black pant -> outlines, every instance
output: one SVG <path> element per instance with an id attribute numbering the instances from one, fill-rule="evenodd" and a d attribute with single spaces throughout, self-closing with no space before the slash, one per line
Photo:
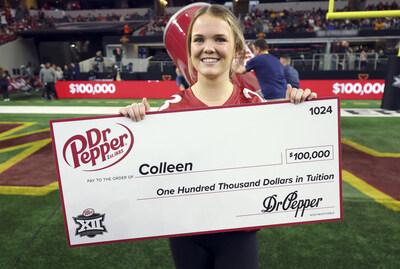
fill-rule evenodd
<path id="1" fill-rule="evenodd" d="M 48 82 L 46 83 L 45 84 L 45 88 L 47 96 L 47 99 L 50 100 L 51 100 L 51 93 L 54 93 L 56 99 L 58 99 L 58 96 L 53 82 Z"/>
<path id="2" fill-rule="evenodd" d="M 177 269 L 251 269 L 258 269 L 258 258 L 257 235 L 256 231 L 250 232 L 232 232 L 209 234 L 170 238 L 169 241 L 174 262 Z"/>
<path id="3" fill-rule="evenodd" d="M 3 97 L 3 99 L 7 99 L 9 98 L 8 93 L 8 85 L 1 85 L 1 90 Z"/>

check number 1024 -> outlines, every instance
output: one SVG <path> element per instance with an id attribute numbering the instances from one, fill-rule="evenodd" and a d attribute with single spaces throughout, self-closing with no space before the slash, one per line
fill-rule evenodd
<path id="1" fill-rule="evenodd" d="M 318 106 L 316 107 L 311 107 L 309 110 L 312 116 L 313 115 L 318 115 L 329 114 L 327 113 L 331 114 L 332 112 L 332 106 Z"/>

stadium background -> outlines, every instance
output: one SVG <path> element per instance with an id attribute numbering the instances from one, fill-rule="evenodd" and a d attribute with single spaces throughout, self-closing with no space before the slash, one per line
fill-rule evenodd
<path id="1" fill-rule="evenodd" d="M 24 90 L 17 90 L 9 96 L 13 101 L 0 104 L 0 209 L 1 215 L 0 230 L 0 268 L 127 268 L 173 268 L 167 240 L 163 239 L 111 244 L 69 249 L 67 245 L 51 144 L 48 121 L 52 119 L 79 117 L 78 113 L 109 114 L 116 113 L 118 107 L 135 101 L 130 99 L 65 99 L 49 102 L 41 99 L 41 91 L 26 95 Z M 388 113 L 381 109 L 380 96 L 369 100 L 341 100 L 341 107 L 350 112 L 351 117 L 342 117 L 343 198 L 344 220 L 339 222 L 311 224 L 264 229 L 259 232 L 260 268 L 399 268 L 400 264 L 400 180 L 399 176 L 400 152 L 400 119 L 396 111 Z M 360 79 L 358 74 L 367 74 L 368 78 L 385 79 L 386 70 L 358 70 L 312 70 L 300 72 L 300 79 Z M 49 28 L 25 37 L 21 32 L 16 41 L 10 41 L 0 46 L 0 66 L 6 66 L 9 62 L 4 60 L 4 53 L 8 53 L 12 44 L 19 49 L 18 43 L 29 42 L 36 45 L 35 52 L 30 54 L 32 58 L 39 57 L 41 62 L 52 56 L 40 53 L 40 44 L 50 42 L 41 37 Z M 378 46 L 382 42 L 391 43 L 399 37 L 398 29 L 388 29 L 395 32 L 376 41 L 354 41 Z M 148 52 L 153 59 L 165 53 L 158 43 L 160 36 L 157 41 L 147 43 Z M 165 72 L 127 72 L 126 76 L 149 76 L 153 79 L 162 79 L 162 75 L 168 74 L 168 67 Z M 17 78 L 19 65 L 27 62 L 17 62 L 18 56 L 13 48 L 14 63 L 8 67 Z M 276 44 L 272 52 L 297 51 L 298 47 Z M 157 108 L 164 99 L 152 99 L 151 104 Z M 69 44 L 60 42 L 57 46 L 72 48 Z M 336 40 L 352 39 L 347 35 Z M 56 36 L 63 36 L 58 31 L 54 31 Z M 371 117 L 370 111 L 378 112 Z M 59 61 L 60 56 L 51 61 Z M 163 60 L 160 65 L 169 63 Z M 115 38 L 122 38 L 118 33 Z M 104 38 L 100 44 L 104 46 Z M 303 41 L 302 46 L 309 41 Z"/>

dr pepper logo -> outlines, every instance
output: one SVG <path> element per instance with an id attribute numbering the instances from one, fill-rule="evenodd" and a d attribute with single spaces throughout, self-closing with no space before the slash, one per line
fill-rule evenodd
<path id="1" fill-rule="evenodd" d="M 63 148 L 63 157 L 66 163 L 75 169 L 80 169 L 84 171 L 98 171 L 115 165 L 126 157 L 133 147 L 134 139 L 132 132 L 124 125 L 119 123 L 111 128 L 102 129 L 93 128 L 86 131 L 82 134 L 77 134 L 68 139 Z"/>

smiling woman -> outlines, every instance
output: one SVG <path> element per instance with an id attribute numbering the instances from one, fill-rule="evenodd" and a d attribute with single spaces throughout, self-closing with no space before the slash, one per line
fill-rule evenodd
<path id="1" fill-rule="evenodd" d="M 222 6 L 216 5 L 207 5 L 198 9 L 190 23 L 187 35 L 187 50 L 189 73 L 193 74 L 197 70 L 197 81 L 189 88 L 174 95 L 162 105 L 158 111 L 166 111 L 186 109 L 206 108 L 214 106 L 223 106 L 266 102 L 263 98 L 248 89 L 232 83 L 231 76 L 234 71 L 232 64 L 233 60 L 238 58 L 239 64 L 243 61 L 246 48 L 243 35 L 236 17 L 228 10 Z M 240 231 L 197 235 L 193 236 L 174 237 L 169 239 L 172 255 L 176 268 L 239 268 L 254 269 L 258 268 L 257 232 L 253 230 L 244 232 Z M 136 103 L 120 109 L 121 114 L 135 121 L 140 121 L 144 119 L 146 112 L 150 111 L 150 105 L 145 97 L 141 103 Z M 296 103 L 317 97 L 308 90 L 292 89 L 288 85 L 287 98 Z M 143 173 L 158 173 L 165 168 L 167 164 L 162 167 L 152 166 L 144 163 L 141 167 Z M 166 170 L 176 171 L 178 167 L 167 166 Z"/>

